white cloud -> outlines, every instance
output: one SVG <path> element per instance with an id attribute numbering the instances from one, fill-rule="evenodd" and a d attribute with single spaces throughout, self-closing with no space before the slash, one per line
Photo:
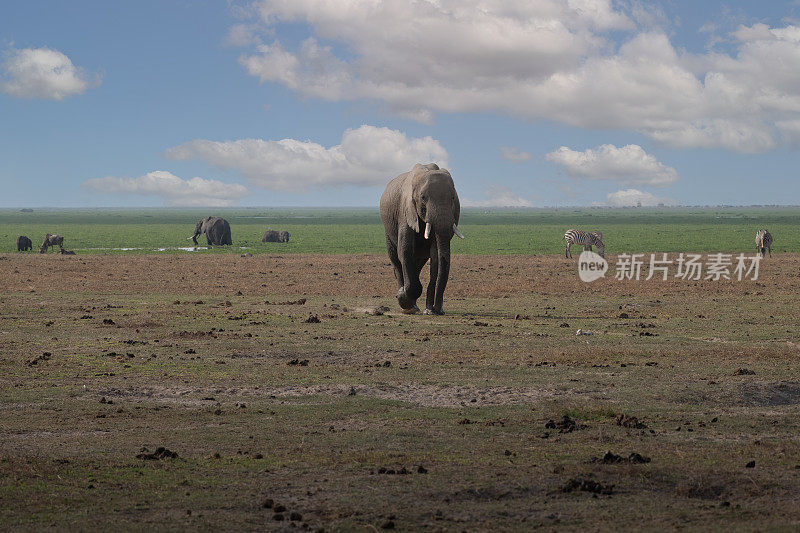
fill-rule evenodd
<path id="1" fill-rule="evenodd" d="M 7 52 L 7 58 L 0 70 L 0 90 L 14 97 L 27 98 L 38 98 L 58 100 L 84 93 L 87 88 L 100 83 L 101 79 L 99 75 L 91 74 L 75 66 L 65 54 L 49 48 L 25 49 L 13 49 Z"/>
<path id="2" fill-rule="evenodd" d="M 207 140 L 193 140 L 165 151 L 165 157 L 180 160 L 196 158 L 222 169 L 235 169 L 254 184 L 267 189 L 286 191 L 305 191 L 312 187 L 340 186 L 344 185 L 365 186 L 383 185 L 395 176 L 412 168 L 415 163 L 435 162 L 442 166 L 448 166 L 448 154 L 438 141 L 430 137 L 409 138 L 402 132 L 383 127 L 363 125 L 356 129 L 349 129 L 344 132 L 340 144 L 327 148 L 314 142 L 291 139 L 272 141 L 253 139 L 219 142 Z"/>
<path id="3" fill-rule="evenodd" d="M 253 24 L 236 24 L 230 27 L 228 33 L 223 42 L 225 44 L 231 46 L 242 47 L 252 45 L 258 45 L 262 44 L 261 38 L 257 34 L 257 26 Z"/>
<path id="4" fill-rule="evenodd" d="M 800 27 L 771 28 L 763 24 L 739 27 L 732 35 L 734 54 L 712 52 L 696 55 L 676 50 L 668 38 L 669 30 L 654 29 L 664 17 L 634 1 L 626 13 L 610 0 L 418 0 L 352 1 L 345 3 L 321 0 L 260 0 L 255 8 L 265 32 L 286 24 L 305 24 L 313 34 L 296 47 L 276 41 L 251 47 L 239 60 L 249 73 L 266 82 L 280 83 L 304 96 L 334 101 L 368 99 L 384 103 L 392 113 L 430 123 L 435 113 L 498 112 L 534 119 L 546 119 L 590 129 L 632 129 L 673 147 L 718 147 L 750 153 L 773 149 L 782 140 L 774 121 L 800 118 Z M 619 32 L 627 32 L 621 45 L 616 44 Z"/>
<path id="5" fill-rule="evenodd" d="M 247 188 L 239 184 L 230 184 L 215 180 L 209 180 L 198 177 L 184 180 L 166 171 L 154 171 L 135 178 L 105 177 L 86 180 L 82 185 L 102 193 L 111 194 L 135 194 L 162 197 L 168 206 L 213 206 L 220 207 L 233 205 L 240 199 L 248 194 Z"/>
<path id="6" fill-rule="evenodd" d="M 634 189 L 623 189 L 606 195 L 606 204 L 612 207 L 649 207 L 656 206 L 660 204 L 667 205 L 675 205 L 675 201 L 671 199 L 658 197 L 650 193 Z"/>
<path id="7" fill-rule="evenodd" d="M 496 184 L 492 184 L 485 192 L 485 199 L 480 201 L 472 201 L 466 198 L 461 202 L 464 207 L 531 207 L 534 205 L 529 201 L 513 192 L 510 188 Z"/>
<path id="8" fill-rule="evenodd" d="M 501 153 L 503 159 L 511 161 L 520 162 L 528 160 L 531 158 L 531 154 L 513 147 L 500 147 Z"/>
<path id="9" fill-rule="evenodd" d="M 654 156 L 647 154 L 639 145 L 627 145 L 622 147 L 606 144 L 593 149 L 588 149 L 582 152 L 572 150 L 565 146 L 545 155 L 546 159 L 562 167 L 568 176 L 575 179 L 602 180 L 611 180 L 627 186 L 639 186 L 643 185 L 656 186 L 665 186 L 673 183 L 679 179 L 678 174 L 674 168 L 663 165 Z"/>

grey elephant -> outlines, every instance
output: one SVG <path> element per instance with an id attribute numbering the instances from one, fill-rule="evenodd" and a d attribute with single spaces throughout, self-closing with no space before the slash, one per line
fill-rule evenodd
<path id="1" fill-rule="evenodd" d="M 214 217 L 210 216 L 198 221 L 194 234 L 191 239 L 195 245 L 198 245 L 197 236 L 201 234 L 205 234 L 208 245 L 232 245 L 230 225 L 226 220 L 220 217 Z"/>
<path id="2" fill-rule="evenodd" d="M 450 242 L 454 234 L 463 238 L 457 227 L 460 215 L 460 204 L 450 172 L 431 163 L 426 165 L 416 164 L 411 171 L 401 174 L 389 183 L 380 200 L 380 214 L 385 228 L 387 251 L 393 267 L 398 286 L 397 299 L 404 313 L 414 313 L 419 311 L 416 302 L 423 292 L 419 277 L 421 270 L 430 258 L 430 281 L 427 288 L 425 314 L 443 314 L 443 296 L 450 272 Z"/>
<path id="3" fill-rule="evenodd" d="M 270 242 L 279 242 L 279 232 L 268 228 L 263 237 L 261 241 L 265 243 Z"/>
<path id="4" fill-rule="evenodd" d="M 32 241 L 28 237 L 24 235 L 19 235 L 16 242 L 18 252 L 19 251 L 27 251 L 32 250 Z"/>
<path id="5" fill-rule="evenodd" d="M 268 228 L 268 229 L 262 239 L 264 243 L 270 242 L 289 243 L 289 233 L 286 231 L 281 231 L 273 230 Z"/>
<path id="6" fill-rule="evenodd" d="M 47 252 L 48 248 L 55 246 L 59 246 L 60 249 L 63 249 L 63 236 L 47 233 L 42 245 L 40 247 L 40 253 L 43 254 Z"/>

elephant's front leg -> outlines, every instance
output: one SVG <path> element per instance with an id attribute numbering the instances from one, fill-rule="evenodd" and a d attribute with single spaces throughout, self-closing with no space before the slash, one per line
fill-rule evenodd
<path id="1" fill-rule="evenodd" d="M 401 307 L 406 311 L 415 312 L 419 310 L 415 303 L 422 293 L 422 287 L 419 277 L 418 261 L 415 257 L 415 245 L 414 240 L 415 234 L 409 231 L 410 235 L 401 233 L 398 243 L 399 258 L 402 266 L 402 273 L 404 284 L 398 291 L 398 301 Z"/>

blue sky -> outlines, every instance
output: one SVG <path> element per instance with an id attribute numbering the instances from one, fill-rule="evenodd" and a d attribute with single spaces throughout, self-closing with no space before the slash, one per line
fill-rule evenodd
<path id="1" fill-rule="evenodd" d="M 398 1 L 337 3 L 313 0 L 237 2 L 213 1 L 31 1 L 3 2 L 0 14 L 0 206 L 375 206 L 387 181 L 417 162 L 437 161 L 452 172 L 463 204 L 477 206 L 800 204 L 800 183 L 796 178 L 800 137 L 800 5 L 794 1 L 671 1 L 654 2 L 595 0 Z"/>

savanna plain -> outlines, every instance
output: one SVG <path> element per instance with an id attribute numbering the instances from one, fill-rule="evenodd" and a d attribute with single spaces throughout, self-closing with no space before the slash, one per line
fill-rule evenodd
<path id="1" fill-rule="evenodd" d="M 800 209 L 688 208 L 684 209 L 465 211 L 459 226 L 467 239 L 455 242 L 444 316 L 401 315 L 377 210 L 222 210 L 232 227 L 234 247 L 183 251 L 201 211 L 136 210 L 0 212 L 0 530 L 142 530 L 280 530 L 371 531 L 383 529 L 461 531 L 502 530 L 794 530 L 800 526 L 800 378 Z M 762 260 L 758 280 L 615 280 L 613 267 L 620 252 L 755 253 L 754 233 L 764 226 L 774 235 L 773 255 Z M 578 279 L 577 260 L 563 257 L 563 232 L 571 227 L 602 230 L 612 268 L 605 278 L 586 284 Z M 62 234 L 75 256 L 15 252 L 14 238 L 26 233 L 37 247 L 46 232 Z M 292 233 L 289 244 L 259 243 L 267 226 Z"/>

